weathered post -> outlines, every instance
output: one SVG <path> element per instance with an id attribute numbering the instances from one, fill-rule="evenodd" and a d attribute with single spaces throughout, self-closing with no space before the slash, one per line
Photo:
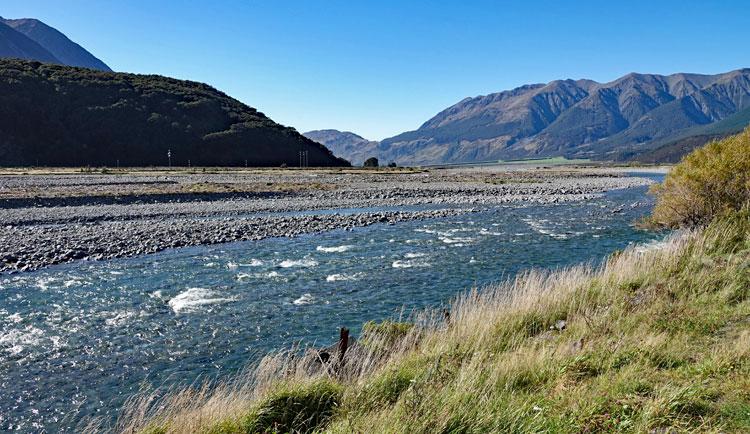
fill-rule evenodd
<path id="1" fill-rule="evenodd" d="M 344 362 L 344 357 L 349 345 L 349 329 L 343 326 L 340 330 L 340 336 L 338 354 L 338 362 L 339 366 L 342 366 Z"/>

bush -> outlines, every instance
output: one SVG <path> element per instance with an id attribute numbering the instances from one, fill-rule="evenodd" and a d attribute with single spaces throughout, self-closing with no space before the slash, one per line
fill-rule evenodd
<path id="1" fill-rule="evenodd" d="M 371 157 L 364 161 L 363 166 L 366 167 L 377 167 L 379 166 L 379 162 L 377 158 L 373 157 Z"/>
<path id="2" fill-rule="evenodd" d="M 658 200 L 652 215 L 651 222 L 657 226 L 670 228 L 703 226 L 709 223 L 712 219 L 740 209 L 750 201 L 750 127 L 740 134 L 716 141 L 694 151 L 682 159 L 667 176 L 663 184 L 655 186 L 652 190 Z"/>

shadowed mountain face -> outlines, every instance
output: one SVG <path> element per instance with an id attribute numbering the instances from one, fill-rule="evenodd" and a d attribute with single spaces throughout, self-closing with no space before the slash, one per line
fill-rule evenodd
<path id="1" fill-rule="evenodd" d="M 105 71 L 112 71 L 108 66 L 79 45 L 67 38 L 64 34 L 36 19 L 5 19 L 0 16 L 0 57 L 9 58 L 17 58 L 65 65 L 83 67 Z"/>
<path id="2" fill-rule="evenodd" d="M 374 141 L 370 141 L 358 135 L 351 132 L 346 132 L 330 129 L 324 130 L 316 130 L 303 133 L 305 137 L 322 144 L 332 151 L 334 155 L 345 159 L 356 165 L 362 165 L 365 160 L 371 157 L 375 157 L 379 158 L 378 142 Z"/>
<path id="3" fill-rule="evenodd" d="M 61 64 L 96 69 L 104 71 L 112 71 L 109 67 L 82 47 L 68 38 L 62 33 L 38 20 L 34 19 L 2 19 L 5 24 L 34 41 L 51 53 Z"/>
<path id="4" fill-rule="evenodd" d="M 348 162 L 337 158 L 325 147 L 302 136 L 293 129 L 277 124 L 258 111 L 205 84 L 158 76 L 115 73 L 28 61 L 0 59 L 0 166 L 44 165 L 49 166 L 113 166 L 118 163 L 123 166 L 167 165 L 170 150 L 173 165 L 217 166 L 260 166 L 299 165 L 299 151 L 307 151 L 309 166 L 349 166 Z"/>
<path id="5" fill-rule="evenodd" d="M 56 57 L 43 47 L 34 41 L 5 24 L 0 20 L 0 57 L 25 59 L 51 63 L 61 63 Z"/>
<path id="6" fill-rule="evenodd" d="M 417 129 L 382 141 L 379 145 L 379 152 L 384 158 L 406 164 L 430 164 L 556 156 L 575 158 L 618 159 L 648 151 L 692 128 L 720 121 L 750 106 L 750 68 L 717 75 L 677 74 L 667 76 L 648 74 L 629 74 L 610 83 L 599 83 L 588 80 L 568 80 L 523 86 L 513 90 L 472 98 L 467 98 L 441 112 Z"/>

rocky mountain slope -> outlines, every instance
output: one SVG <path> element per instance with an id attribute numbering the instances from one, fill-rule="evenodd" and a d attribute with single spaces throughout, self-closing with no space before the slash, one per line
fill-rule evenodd
<path id="1" fill-rule="evenodd" d="M 345 131 L 340 131 L 332 129 L 316 130 L 303 133 L 305 137 L 322 144 L 332 151 L 334 155 L 345 159 L 356 165 L 362 165 L 367 158 L 373 157 L 378 157 L 379 153 L 378 148 L 378 142 L 368 140 L 354 133 Z"/>
<path id="2" fill-rule="evenodd" d="M 632 73 L 606 84 L 588 80 L 559 80 L 544 84 L 527 85 L 508 91 L 465 99 L 439 113 L 416 130 L 383 140 L 377 148 L 384 158 L 403 164 L 429 164 L 556 156 L 621 160 L 649 151 L 670 140 L 681 136 L 692 128 L 712 124 L 750 107 L 750 68 L 715 75 L 687 74 L 660 75 Z"/>
<path id="3" fill-rule="evenodd" d="M 28 61 L 0 59 L 0 166 L 42 165 L 47 166 L 121 166 L 162 166 L 168 164 L 167 152 L 171 151 L 173 165 L 216 166 L 260 166 L 299 165 L 299 151 L 307 151 L 309 166 L 349 166 L 347 161 L 337 158 L 325 147 L 302 136 L 293 129 L 278 124 L 256 110 L 205 84 L 152 75 L 115 73 Z"/>
<path id="4" fill-rule="evenodd" d="M 51 63 L 61 63 L 58 59 L 47 50 L 34 41 L 0 21 L 0 57 L 7 58 L 14 58 L 34 60 Z"/>
<path id="5" fill-rule="evenodd" d="M 39 20 L 26 18 L 22 19 L 6 19 L 0 18 L 0 21 L 14 30 L 35 42 L 51 54 L 57 61 L 36 57 L 32 55 L 22 56 L 10 56 L 2 55 L 2 57 L 17 57 L 61 64 L 71 66 L 76 66 L 108 71 L 112 71 L 106 64 L 56 29 L 47 25 Z"/>

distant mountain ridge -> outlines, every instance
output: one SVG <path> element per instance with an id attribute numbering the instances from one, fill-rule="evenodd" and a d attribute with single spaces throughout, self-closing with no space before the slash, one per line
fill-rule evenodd
<path id="1" fill-rule="evenodd" d="M 27 18 L 17 19 L 7 19 L 0 17 L 0 57 L 22 59 L 73 66 L 83 67 L 105 71 L 112 71 L 106 64 L 56 29 L 36 19 Z"/>
<path id="2" fill-rule="evenodd" d="M 172 164 L 182 166 L 298 166 L 300 151 L 305 151 L 309 166 L 349 166 L 348 162 L 335 156 L 322 145 L 304 137 L 291 128 L 276 123 L 260 112 L 205 84 L 159 76 L 105 72 L 89 69 L 13 59 L 0 59 L 0 166 L 163 166 L 168 164 L 168 152 Z"/>
<path id="3" fill-rule="evenodd" d="M 383 140 L 378 144 L 377 153 L 383 158 L 403 164 L 433 164 L 557 156 L 617 160 L 625 159 L 649 151 L 692 128 L 720 121 L 750 106 L 750 69 L 742 69 L 714 75 L 677 73 L 671 75 L 641 74 L 632 73 L 608 83 L 600 83 L 590 80 L 559 80 L 544 84 L 525 85 L 512 90 L 464 99 L 437 114 L 417 129 Z"/>
<path id="4" fill-rule="evenodd" d="M 46 49 L 34 41 L 7 25 L 0 18 L 0 57 L 9 58 L 15 58 L 52 63 L 60 63 L 60 61 Z"/>
<path id="5" fill-rule="evenodd" d="M 303 133 L 304 136 L 325 146 L 336 155 L 349 161 L 355 165 L 362 165 L 365 160 L 377 154 L 377 150 L 378 142 L 368 140 L 352 132 L 329 129 L 324 130 L 316 130 Z"/>

